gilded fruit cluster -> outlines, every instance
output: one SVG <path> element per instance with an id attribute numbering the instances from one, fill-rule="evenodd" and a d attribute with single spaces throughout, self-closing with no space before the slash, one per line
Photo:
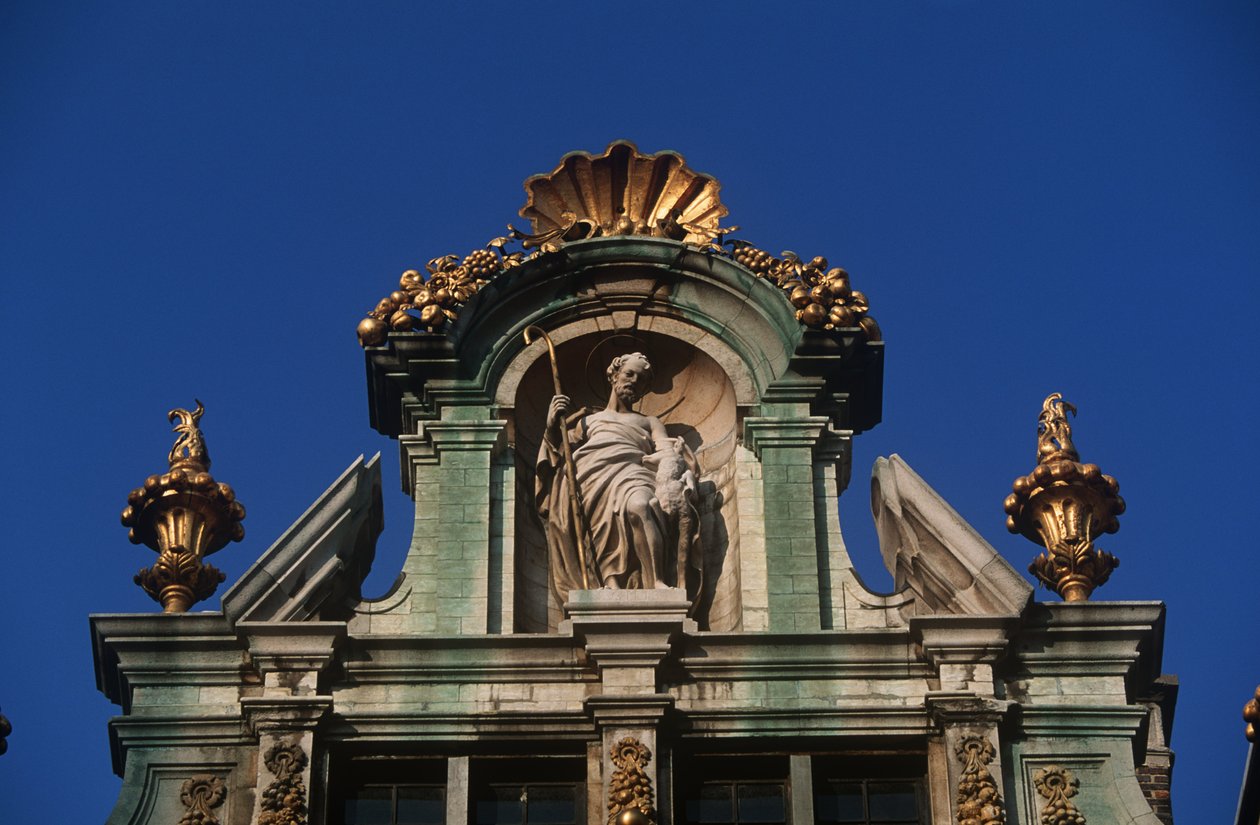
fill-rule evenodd
<path id="1" fill-rule="evenodd" d="M 826 258 L 818 256 L 807 262 L 792 252 L 786 251 L 776 257 L 743 241 L 729 241 L 729 257 L 758 276 L 772 281 L 782 290 L 796 310 L 797 320 L 808 327 L 832 330 L 859 327 L 869 341 L 882 340 L 879 326 L 869 314 L 869 302 L 862 292 L 852 289 L 848 272 L 842 268 L 830 268 Z"/>
<path id="2" fill-rule="evenodd" d="M 257 825 L 307 825 L 307 792 L 301 775 L 308 761 L 306 754 L 298 744 L 289 745 L 278 743 L 270 748 L 264 758 L 264 763 L 276 778 L 263 791 L 260 805 L 261 811 Z"/>
<path id="3" fill-rule="evenodd" d="M 414 269 L 405 271 L 400 278 L 399 289 L 384 297 L 359 325 L 358 336 L 362 346 L 377 346 L 383 343 L 390 331 L 407 331 L 422 328 L 436 333 L 458 317 L 458 310 L 488 282 L 503 272 L 523 262 L 524 252 L 503 253 L 503 248 L 512 238 L 501 237 L 493 240 L 485 248 L 474 251 L 462 259 L 455 255 L 447 255 L 428 261 L 424 274 Z"/>

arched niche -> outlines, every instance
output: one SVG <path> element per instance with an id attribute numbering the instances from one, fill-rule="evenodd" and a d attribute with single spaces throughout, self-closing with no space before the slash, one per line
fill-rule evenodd
<path id="1" fill-rule="evenodd" d="M 512 458 L 514 496 L 507 530 L 513 537 L 512 623 L 517 633 L 554 631 L 562 617 L 561 606 L 550 586 L 545 539 L 534 506 L 534 466 L 546 408 L 554 389 L 544 344 L 525 345 L 522 333 L 531 324 L 546 330 L 556 346 L 563 387 L 576 406 L 603 407 L 607 400 L 606 368 L 613 356 L 643 350 L 655 364 L 656 384 L 640 408 L 661 418 L 671 435 L 681 435 L 696 452 L 702 471 L 701 541 L 705 572 L 696 594 L 695 616 L 704 628 L 737 630 L 741 624 L 737 460 L 743 411 L 755 407 L 770 384 L 784 374 L 801 335 L 800 325 L 776 288 L 729 261 L 675 242 L 646 238 L 602 238 L 567 245 L 561 257 L 531 262 L 496 279 L 473 299 L 450 334 L 462 371 L 490 395 L 494 417 L 505 421 Z"/>
<path id="2" fill-rule="evenodd" d="M 705 627 L 716 617 L 721 629 L 734 629 L 740 615 L 739 560 L 739 513 L 736 486 L 736 450 L 740 415 L 735 384 L 748 378 L 737 368 L 734 377 L 712 354 L 677 336 L 648 328 L 605 332 L 588 320 L 572 322 L 552 331 L 562 387 L 575 408 L 602 409 L 609 395 L 605 369 L 614 357 L 632 352 L 643 352 L 654 366 L 654 384 L 639 406 L 641 412 L 661 419 L 670 437 L 681 437 L 695 453 L 700 467 L 700 547 L 703 555 L 702 574 L 694 583 L 695 617 Z M 559 600 L 551 587 L 545 536 L 534 507 L 534 467 L 547 408 L 553 393 L 553 377 L 545 346 L 520 351 L 499 388 L 495 403 L 514 435 L 510 440 L 516 474 L 514 615 L 517 631 L 542 632 L 554 629 L 562 617 Z"/>

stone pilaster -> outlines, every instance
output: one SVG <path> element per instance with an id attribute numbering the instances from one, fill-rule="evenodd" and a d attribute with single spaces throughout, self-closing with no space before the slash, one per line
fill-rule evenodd
<path id="1" fill-rule="evenodd" d="M 761 462 L 769 622 L 771 632 L 789 632 L 822 629 L 822 607 L 820 601 L 820 551 L 826 554 L 826 548 L 820 548 L 816 531 L 814 450 L 829 421 L 823 416 L 745 418 L 745 442 Z"/>
<path id="2" fill-rule="evenodd" d="M 696 624 L 686 616 L 690 605 L 683 590 L 674 588 L 650 590 L 600 590 L 572 591 L 565 609 L 569 618 L 565 623 L 600 670 L 601 691 L 587 698 L 586 706 L 600 734 L 600 821 L 611 814 L 608 804 L 614 792 L 630 787 L 644 787 L 636 779 L 645 777 L 651 790 L 651 805 L 658 825 L 669 825 L 671 817 L 668 743 L 658 738 L 658 728 L 675 701 L 671 696 L 659 692 L 657 668 L 669 652 L 674 639 L 683 632 L 696 632 Z M 636 804 L 644 799 L 635 791 Z"/>
<path id="3" fill-rule="evenodd" d="M 999 813 L 1005 818 L 1009 809 L 1002 765 L 1002 746 L 998 728 L 1009 703 L 995 698 L 994 665 L 1005 655 L 1008 641 L 1019 618 L 1011 616 L 942 615 L 913 617 L 910 622 L 911 634 L 929 663 L 937 669 L 939 688 L 925 695 L 925 707 L 940 733 L 929 746 L 929 785 L 936 821 L 996 821 Z M 941 817 L 941 809 L 950 811 L 950 818 Z"/>
<path id="4" fill-rule="evenodd" d="M 253 822 L 268 825 L 273 822 L 310 822 L 312 776 L 317 756 L 315 728 L 332 707 L 332 697 L 319 694 L 319 674 L 329 666 L 346 633 L 345 623 L 332 622 L 257 623 L 241 622 L 235 630 L 247 641 L 251 660 L 263 679 L 262 695 L 241 698 L 241 708 L 247 727 L 258 738 L 257 776 Z"/>
<path id="5" fill-rule="evenodd" d="M 414 588 L 407 630 L 424 633 L 475 634 L 512 629 L 501 625 L 504 600 L 504 556 L 503 525 L 492 518 L 492 481 L 503 479 L 495 468 L 494 455 L 504 447 L 505 422 L 497 420 L 420 421 L 418 435 L 399 437 L 416 505 L 416 520 L 411 549 L 403 568 Z M 497 521 L 505 517 L 500 506 Z"/>

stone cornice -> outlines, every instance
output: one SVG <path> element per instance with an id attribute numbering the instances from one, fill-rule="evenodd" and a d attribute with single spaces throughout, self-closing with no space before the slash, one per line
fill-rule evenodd
<path id="1" fill-rule="evenodd" d="M 138 686 L 237 685 L 242 681 L 240 672 L 244 654 L 244 645 L 229 629 L 222 613 L 195 613 L 173 614 L 154 613 L 150 614 L 97 614 L 89 617 L 98 689 L 127 713 L 131 712 L 132 691 Z"/>
<path id="2" fill-rule="evenodd" d="M 1025 613 L 1025 623 L 1009 664 L 1017 673 L 1033 676 L 1112 676 L 1126 678 L 1131 692 L 1141 690 L 1160 674 L 1165 608 L 1161 602 L 1089 602 L 1071 603 L 1040 603 L 1032 605 Z"/>

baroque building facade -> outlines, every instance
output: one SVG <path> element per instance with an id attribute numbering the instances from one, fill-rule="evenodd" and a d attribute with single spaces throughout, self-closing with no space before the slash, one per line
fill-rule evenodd
<path id="1" fill-rule="evenodd" d="M 397 584 L 379 600 L 360 595 L 382 525 L 380 464 L 357 459 L 223 596 L 220 612 L 182 613 L 217 583 L 202 557 L 233 539 L 232 496 L 215 487 L 193 438 L 200 413 L 183 410 L 184 446 L 171 452 L 171 471 L 135 492 L 125 520 L 162 555 L 146 585 L 169 612 L 91 617 L 98 686 L 123 712 L 109 724 L 115 767 L 125 781 L 110 823 L 559 825 L 707 823 L 1171 823 L 1167 794 L 1175 681 L 1161 675 L 1162 603 L 1089 601 L 1114 564 L 1091 543 L 1123 509 L 1111 480 L 1077 460 L 1060 406 L 1048 398 L 1041 461 L 1007 503 L 1012 528 L 1047 546 L 1037 575 L 1068 600 L 1047 602 L 898 455 L 877 461 L 870 485 L 880 553 L 896 584 L 892 595 L 869 592 L 853 569 L 841 532 L 836 501 L 849 484 L 852 438 L 880 421 L 884 345 L 865 298 L 843 270 L 729 239 L 716 183 L 670 153 L 647 155 L 620 141 L 600 155 L 574 154 L 526 183 L 530 228 L 407 273 L 358 328 L 366 358 L 372 427 L 400 443 L 403 487 L 415 502 L 414 534 Z M 176 546 L 153 525 L 173 512 L 206 520 L 206 538 Z M 1050 540 L 1043 515 L 1068 533 Z"/>

